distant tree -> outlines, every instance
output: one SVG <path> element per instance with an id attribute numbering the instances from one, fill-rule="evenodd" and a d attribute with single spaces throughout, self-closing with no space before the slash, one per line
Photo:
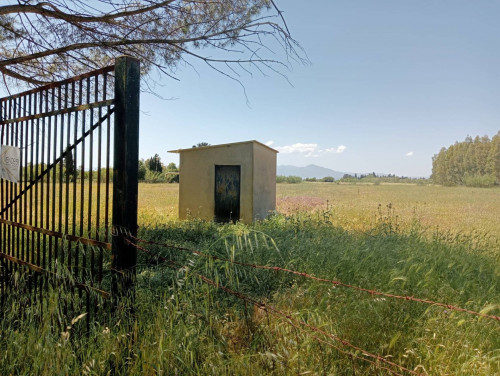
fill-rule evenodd
<path id="1" fill-rule="evenodd" d="M 197 144 L 192 146 L 192 148 L 202 147 L 209 146 L 210 146 L 210 144 L 206 142 L 199 142 L 201 143 L 197 143 Z"/>
<path id="2" fill-rule="evenodd" d="M 156 154 L 151 158 L 147 159 L 145 163 L 146 166 L 150 171 L 155 172 L 161 173 L 163 171 L 163 167 L 161 163 L 161 159 L 158 154 Z"/>
<path id="3" fill-rule="evenodd" d="M 289 184 L 295 184 L 300 183 L 302 182 L 302 178 L 298 176 L 289 176 L 286 178 L 286 182 Z"/>
<path id="4" fill-rule="evenodd" d="M 144 181 L 146 176 L 147 169 L 145 163 L 146 162 L 142 159 L 140 160 L 139 161 L 138 176 L 138 180 L 140 181 Z"/>
<path id="5" fill-rule="evenodd" d="M 64 165 L 66 177 L 72 182 L 74 181 L 76 173 L 76 170 L 72 151 L 66 149 L 64 160 Z"/>
<path id="6" fill-rule="evenodd" d="M 329 176 L 322 178 L 321 181 L 324 182 L 333 182 L 335 181 L 334 177 L 330 176 Z"/>
<path id="7" fill-rule="evenodd" d="M 276 178 L 276 183 L 282 183 L 295 184 L 300 183 L 302 182 L 302 178 L 298 176 L 284 176 L 278 175 Z"/>
<path id="8" fill-rule="evenodd" d="M 175 163 L 173 162 L 169 163 L 166 167 L 166 171 L 178 171 L 178 169 Z"/>
<path id="9" fill-rule="evenodd" d="M 179 171 L 175 163 L 171 162 L 166 167 L 166 181 L 169 183 L 178 183 L 179 181 Z"/>
<path id="10" fill-rule="evenodd" d="M 447 148 L 442 148 L 439 153 L 433 156 L 432 163 L 432 179 L 435 184 L 450 185 L 488 186 L 500 183 L 500 131 L 491 139 L 487 136 L 481 137 L 477 136 L 473 139 L 469 136 L 462 142 L 457 142 Z"/>

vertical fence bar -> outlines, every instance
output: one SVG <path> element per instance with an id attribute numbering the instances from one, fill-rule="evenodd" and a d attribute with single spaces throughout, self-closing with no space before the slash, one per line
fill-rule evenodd
<path id="1" fill-rule="evenodd" d="M 138 191 L 139 111 L 140 77 L 140 65 L 138 60 L 127 56 L 116 58 L 115 69 L 115 105 L 113 191 L 112 221 L 113 229 L 112 248 L 112 266 L 114 270 L 112 292 L 115 298 L 127 296 L 133 299 L 133 286 L 135 278 L 137 254 L 137 250 L 124 240 L 126 232 L 136 236 L 137 232 L 137 207 Z"/>
<path id="2" fill-rule="evenodd" d="M 109 207 L 110 199 L 109 201 L 110 191 L 110 168 L 111 130 L 111 120 L 108 115 L 106 122 L 106 165 L 105 172 L 106 170 L 105 205 L 105 214 L 105 241 L 110 243 L 109 218 Z M 104 74 L 104 80 L 103 99 L 106 100 L 107 96 L 108 75 Z M 110 106 L 107 106 L 107 113 L 111 112 L 110 111 Z"/>

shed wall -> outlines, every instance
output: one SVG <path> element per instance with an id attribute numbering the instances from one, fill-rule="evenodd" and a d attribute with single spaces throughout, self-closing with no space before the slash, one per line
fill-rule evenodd
<path id="1" fill-rule="evenodd" d="M 180 176 L 179 199 L 179 219 L 186 219 L 190 217 L 212 220 L 214 216 L 214 209 L 215 165 L 241 165 L 240 218 L 243 222 L 249 223 L 253 222 L 253 186 L 252 182 L 253 174 L 253 144 L 249 144 L 227 145 L 222 147 L 182 151 L 180 153 Z"/>
<path id="2" fill-rule="evenodd" d="M 277 156 L 276 152 L 254 142 L 254 166 L 253 170 L 254 176 L 253 203 L 254 201 L 253 218 L 257 220 L 264 219 L 268 216 L 270 211 L 274 211 L 276 208 L 276 166 Z"/>

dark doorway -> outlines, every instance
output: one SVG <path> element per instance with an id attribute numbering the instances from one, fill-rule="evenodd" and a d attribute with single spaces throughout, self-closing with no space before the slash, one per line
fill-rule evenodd
<path id="1" fill-rule="evenodd" d="M 217 165 L 215 167 L 215 220 L 218 222 L 236 222 L 240 216 L 240 178 L 241 166 Z"/>

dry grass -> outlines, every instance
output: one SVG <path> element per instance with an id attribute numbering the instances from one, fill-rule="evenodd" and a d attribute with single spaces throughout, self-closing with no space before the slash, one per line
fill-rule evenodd
<path id="1" fill-rule="evenodd" d="M 399 225 L 404 226 L 417 219 L 423 227 L 433 230 L 438 227 L 445 231 L 469 233 L 473 231 L 490 234 L 500 240 L 500 223 L 498 213 L 500 213 L 500 189 L 491 188 L 446 187 L 430 185 L 392 184 L 382 184 L 378 185 L 360 184 L 303 183 L 299 184 L 277 184 L 277 211 L 289 215 L 299 211 L 331 210 L 334 223 L 350 229 L 363 230 L 372 227 L 378 217 L 387 214 L 389 203 L 393 215 L 398 217 Z M 156 223 L 163 223 L 176 219 L 178 210 L 178 184 L 139 184 L 139 223 L 144 224 L 151 224 L 151 218 Z"/>
<path id="2" fill-rule="evenodd" d="M 418 220 L 422 226 L 432 229 L 438 227 L 442 230 L 456 232 L 466 232 L 477 231 L 490 234 L 500 239 L 500 223 L 498 214 L 500 210 L 500 189 L 492 188 L 447 187 L 430 185 L 392 184 L 371 185 L 365 184 L 351 184 L 304 183 L 300 184 L 278 184 L 277 201 L 277 209 L 281 212 L 288 212 L 296 209 L 292 206 L 287 206 L 290 197 L 304 197 L 310 196 L 324 200 L 324 209 L 328 205 L 333 211 L 333 217 L 340 225 L 357 227 L 360 231 L 373 224 L 375 219 L 379 214 L 378 209 L 381 204 L 382 214 L 386 214 L 389 203 L 403 226 L 414 220 Z"/>
<path id="3" fill-rule="evenodd" d="M 43 311 L 34 306 L 25 308 L 21 317 L 18 308 L 27 302 L 23 294 L 10 294 L 0 313 L 0 375 L 328 375 L 386 375 L 379 365 L 363 361 L 364 355 L 339 343 L 319 343 L 307 329 L 291 326 L 287 320 L 268 313 L 202 282 L 199 273 L 235 291 L 239 291 L 366 350 L 426 375 L 500 375 L 500 327 L 496 321 L 477 318 L 464 313 L 404 300 L 387 299 L 277 271 L 255 269 L 158 246 L 146 245 L 153 254 L 160 254 L 174 263 L 161 263 L 139 251 L 139 256 L 134 316 L 127 317 L 127 310 L 118 310 L 118 317 L 98 316 L 87 336 L 81 310 L 68 317 L 61 289 L 53 290 Z M 198 220 L 177 221 L 178 184 L 139 184 L 139 238 L 201 250 L 214 256 L 246 263 L 279 266 L 393 294 L 414 296 L 442 302 L 493 315 L 500 315 L 498 219 L 500 190 L 402 185 L 342 185 L 323 183 L 304 183 L 291 185 L 278 184 L 278 210 L 286 213 L 252 225 L 237 224 L 223 225 Z M 497 243 L 492 247 L 485 236 L 468 236 L 460 230 L 490 232 Z M 19 278 L 18 291 L 29 291 L 29 281 Z M 70 291 L 66 301 L 77 306 L 79 297 Z M 406 228 L 415 218 L 432 229 L 424 233 L 417 222 Z M 439 225 L 457 235 L 431 230 Z"/>

